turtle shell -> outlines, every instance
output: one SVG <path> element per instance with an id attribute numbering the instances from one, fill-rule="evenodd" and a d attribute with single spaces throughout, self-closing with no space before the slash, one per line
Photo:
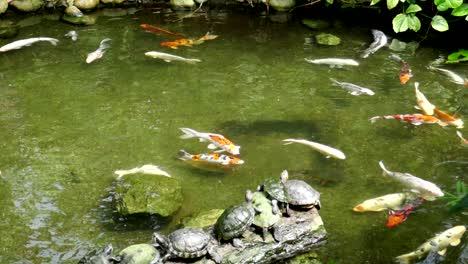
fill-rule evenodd
<path id="1" fill-rule="evenodd" d="M 264 180 L 263 187 L 264 191 L 271 197 L 276 200 L 280 202 L 286 203 L 288 201 L 288 197 L 287 190 L 286 191 L 285 184 L 280 180 L 278 180 L 271 178 Z"/>
<path id="2" fill-rule="evenodd" d="M 253 198 L 252 202 L 254 207 L 260 212 L 254 216 L 253 224 L 261 228 L 268 228 L 272 226 L 278 222 L 281 218 L 280 214 L 278 213 L 275 214 L 273 211 L 272 201 L 267 198 L 263 192 L 255 192 Z"/>
<path id="3" fill-rule="evenodd" d="M 254 213 L 253 209 L 246 205 L 234 205 L 224 210 L 223 214 L 218 218 L 214 228 L 215 228 L 215 232 L 218 238 L 221 239 L 228 240 L 239 236 L 243 234 L 246 229 L 252 224 L 254 217 Z"/>
<path id="4" fill-rule="evenodd" d="M 202 256 L 207 254 L 207 246 L 211 240 L 211 236 L 207 233 L 200 229 L 192 228 L 185 228 L 174 231 L 170 234 L 168 238 L 170 242 L 170 252 L 174 255 L 178 257 L 185 258 L 193 258 Z"/>
<path id="5" fill-rule="evenodd" d="M 289 203 L 293 205 L 306 206 L 311 206 L 315 205 L 320 204 L 320 193 L 313 188 L 305 182 L 300 180 L 288 180 L 285 184 L 288 194 L 289 199 Z"/>
<path id="6" fill-rule="evenodd" d="M 148 263 L 157 263 L 160 258 L 160 254 L 158 250 L 152 245 L 148 244 L 136 244 L 127 247 L 121 251 L 120 251 L 119 255 L 121 258 L 119 263 L 124 264 Z"/>

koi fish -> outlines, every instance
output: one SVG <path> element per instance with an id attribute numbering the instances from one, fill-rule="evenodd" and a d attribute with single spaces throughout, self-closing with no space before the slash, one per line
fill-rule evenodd
<path id="1" fill-rule="evenodd" d="M 374 40 L 366 50 L 365 49 L 363 53 L 361 56 L 362 58 L 366 58 L 370 55 L 374 53 L 381 48 L 386 45 L 388 40 L 385 34 L 381 31 L 374 29 L 372 29 L 371 32 L 373 36 Z"/>
<path id="2" fill-rule="evenodd" d="M 444 194 L 438 186 L 431 182 L 427 181 L 415 176 L 408 173 L 393 172 L 388 170 L 384 165 L 382 160 L 378 162 L 383 171 L 383 176 L 387 175 L 405 185 L 410 188 L 412 192 L 419 193 L 424 200 L 432 201 L 439 197 L 444 196 Z"/>
<path id="3" fill-rule="evenodd" d="M 468 145 L 468 140 L 464 138 L 461 132 L 459 131 L 456 132 L 456 133 L 459 138 L 461 139 L 461 143 L 464 145 Z"/>
<path id="4" fill-rule="evenodd" d="M 99 46 L 98 49 L 88 54 L 86 59 L 86 63 L 88 63 L 88 64 L 98 59 L 102 58 L 106 50 L 106 49 L 110 47 L 109 44 L 107 44 L 108 41 L 112 41 L 111 40 L 110 38 L 106 38 L 101 41 Z"/>
<path id="5" fill-rule="evenodd" d="M 198 45 L 208 40 L 216 39 L 219 36 L 215 35 L 211 35 L 209 32 L 204 35 L 206 36 L 201 37 L 198 39 L 181 39 L 173 41 L 166 42 L 162 42 L 160 45 L 164 47 L 169 47 L 173 49 L 177 49 L 179 45 L 180 46 L 185 46 L 190 47 L 193 45 Z"/>
<path id="6" fill-rule="evenodd" d="M 429 124 L 434 124 L 434 123 L 438 124 L 442 126 L 446 126 L 446 124 L 437 118 L 432 116 L 419 114 L 396 114 L 398 115 L 393 115 L 375 116 L 369 119 L 370 122 L 373 123 L 380 119 L 390 119 L 401 120 L 399 121 L 410 123 L 414 125 Z"/>
<path id="7" fill-rule="evenodd" d="M 19 40 L 12 42 L 1 47 L 0 48 L 0 52 L 5 52 L 10 50 L 19 49 L 23 47 L 32 45 L 34 43 L 42 41 L 46 41 L 51 43 L 52 45 L 56 46 L 59 41 L 58 39 L 46 37 L 37 37 L 35 38 L 31 38 Z"/>
<path id="8" fill-rule="evenodd" d="M 161 175 L 168 177 L 171 177 L 171 175 L 165 171 L 159 168 L 158 166 L 150 164 L 147 164 L 140 167 L 138 167 L 128 170 L 118 170 L 113 173 L 117 174 L 117 179 L 119 179 L 123 176 L 129 174 L 133 174 L 140 173 L 144 174 Z"/>
<path id="9" fill-rule="evenodd" d="M 179 152 L 181 156 L 179 159 L 185 161 L 202 162 L 222 165 L 226 166 L 231 165 L 237 165 L 244 164 L 244 161 L 236 157 L 215 153 L 192 154 L 189 153 L 184 150 L 180 150 Z"/>
<path id="10" fill-rule="evenodd" d="M 432 65 L 430 65 L 429 64 L 428 69 L 439 72 L 449 77 L 450 81 L 456 84 L 465 85 L 466 85 L 466 80 L 462 77 L 454 72 L 449 70 L 435 67 Z"/>
<path id="11" fill-rule="evenodd" d="M 240 146 L 234 145 L 234 143 L 229 140 L 222 135 L 218 134 L 201 132 L 196 131 L 190 128 L 179 128 L 185 134 L 179 137 L 182 139 L 186 139 L 195 137 L 199 138 L 199 142 L 211 142 L 208 146 L 209 149 L 215 149 L 219 148 L 222 149 L 214 152 L 221 152 L 226 151 L 231 154 L 236 155 L 240 155 Z"/>
<path id="12" fill-rule="evenodd" d="M 419 91 L 419 83 L 417 82 L 414 83 L 415 89 L 416 98 L 418 106 L 416 107 L 415 105 L 415 108 L 420 109 L 424 112 L 425 115 L 433 115 L 434 113 L 435 106 L 429 102 L 423 93 Z"/>
<path id="13" fill-rule="evenodd" d="M 412 195 L 408 193 L 392 193 L 394 194 L 389 194 L 382 196 L 366 200 L 361 203 L 353 208 L 353 211 L 357 212 L 376 211 L 382 211 L 388 209 L 398 210 L 402 208 L 403 203 Z"/>
<path id="14" fill-rule="evenodd" d="M 460 118 L 456 118 L 436 108 L 435 107 L 434 111 L 441 121 L 449 125 L 455 126 L 455 127 L 459 128 L 463 128 L 464 126 L 464 122 Z"/>
<path id="15" fill-rule="evenodd" d="M 310 147 L 327 156 L 325 157 L 328 158 L 332 157 L 338 159 L 346 159 L 346 158 L 345 154 L 341 151 L 337 149 L 318 143 L 310 141 L 303 139 L 285 139 L 281 141 L 288 142 L 283 144 L 286 145 L 294 143 L 299 143 Z"/>
<path id="16" fill-rule="evenodd" d="M 399 75 L 399 79 L 401 84 L 405 84 L 413 77 L 412 72 L 410 68 L 408 63 L 404 60 L 401 61 L 403 65 L 400 71 Z"/>
<path id="17" fill-rule="evenodd" d="M 407 217 L 419 206 L 421 205 L 424 200 L 423 198 L 418 198 L 411 201 L 400 210 L 396 211 L 394 210 L 390 210 L 389 213 L 389 217 L 386 225 L 388 228 L 392 228 L 400 224 L 405 221 L 406 221 Z"/>
<path id="18" fill-rule="evenodd" d="M 315 59 L 306 59 L 305 57 L 305 61 L 309 63 L 316 64 L 326 64 L 331 66 L 329 67 L 353 66 L 358 66 L 359 64 L 358 62 L 352 59 L 331 58 Z"/>
<path id="19" fill-rule="evenodd" d="M 70 31 L 63 36 L 68 37 L 72 39 L 72 41 L 76 41 L 78 37 L 78 33 L 74 30 Z"/>
<path id="20" fill-rule="evenodd" d="M 171 35 L 177 37 L 183 38 L 184 36 L 183 34 L 175 33 L 169 31 L 152 25 L 146 24 L 140 24 L 140 28 L 141 28 L 147 31 L 155 34 L 159 34 L 163 33 L 169 35 Z"/>
<path id="21" fill-rule="evenodd" d="M 146 56 L 150 57 L 164 60 L 166 62 L 179 61 L 187 63 L 194 64 L 197 62 L 201 62 L 201 60 L 200 59 L 186 58 L 179 56 L 161 52 L 154 51 L 150 51 L 145 53 Z"/>
<path id="22" fill-rule="evenodd" d="M 330 80 L 339 86 L 345 89 L 352 95 L 358 96 L 359 95 L 364 94 L 369 95 L 371 96 L 375 94 L 371 89 L 359 86 L 351 83 L 341 82 L 338 81 L 332 78 L 330 78 Z"/>
<path id="23" fill-rule="evenodd" d="M 461 238 L 466 230 L 466 226 L 460 225 L 451 228 L 439 234 L 437 234 L 417 248 L 415 251 L 396 257 L 396 261 L 401 264 L 408 264 L 411 260 L 415 259 L 419 259 L 426 255 L 431 251 L 435 251 L 441 256 L 445 255 L 448 246 L 456 246 L 460 244 Z"/>

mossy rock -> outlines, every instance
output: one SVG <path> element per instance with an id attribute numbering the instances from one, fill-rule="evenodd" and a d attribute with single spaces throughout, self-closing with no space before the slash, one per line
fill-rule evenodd
<path id="1" fill-rule="evenodd" d="M 64 14 L 61 19 L 66 22 L 77 25 L 93 25 L 95 24 L 97 20 L 97 16 L 93 15 L 84 15 L 80 17 L 73 16 L 67 15 L 69 14 Z"/>
<path id="2" fill-rule="evenodd" d="M 328 28 L 331 26 L 330 22 L 325 20 L 315 19 L 303 19 L 302 21 L 302 25 L 303 24 L 309 28 L 317 30 L 320 30 Z"/>
<path id="3" fill-rule="evenodd" d="M 286 264 L 322 264 L 322 262 L 318 260 L 318 254 L 314 251 L 313 251 L 300 255 L 296 256 L 284 262 Z"/>
<path id="4" fill-rule="evenodd" d="M 14 25 L 15 24 L 11 21 L 7 20 L 0 20 L 0 38 L 11 38 L 17 35 L 18 33 L 18 27 Z"/>
<path id="5" fill-rule="evenodd" d="M 66 8 L 64 12 L 69 16 L 76 17 L 82 17 L 83 15 L 83 14 L 79 8 L 75 6 L 69 6 L 67 7 Z"/>
<path id="6" fill-rule="evenodd" d="M 8 4 L 7 0 L 0 0 L 0 14 L 4 13 L 7 9 L 8 8 Z"/>
<path id="7" fill-rule="evenodd" d="M 170 0 L 170 4 L 172 8 L 172 9 L 177 10 L 181 10 L 190 9 L 196 6 L 194 0 Z"/>
<path id="8" fill-rule="evenodd" d="M 322 45 L 326 45 L 333 46 L 338 45 L 341 43 L 341 39 L 338 37 L 334 35 L 327 33 L 321 33 L 315 36 L 315 38 L 317 43 Z"/>
<path id="9" fill-rule="evenodd" d="M 271 7 L 277 11 L 287 11 L 294 7 L 296 3 L 295 0 L 270 0 L 269 3 L 270 7 Z"/>
<path id="10" fill-rule="evenodd" d="M 120 263 L 135 264 L 149 264 L 154 263 L 153 261 L 159 260 L 160 256 L 159 252 L 153 245 L 147 244 L 135 244 L 128 247 L 120 251 L 118 255 L 121 259 Z"/>
<path id="11" fill-rule="evenodd" d="M 178 179 L 157 175 L 133 174 L 131 175 L 127 175 L 121 178 L 117 185 L 115 194 L 118 212 L 123 215 L 127 215 L 140 213 L 153 214 L 158 214 L 164 217 L 170 216 L 174 213 L 181 207 L 183 199 L 181 186 Z"/>
<path id="12" fill-rule="evenodd" d="M 193 216 L 187 217 L 182 220 L 182 225 L 185 227 L 202 228 L 214 225 L 215 224 L 217 220 L 224 211 L 223 209 L 212 209 L 210 210 L 201 212 Z"/>
<path id="13" fill-rule="evenodd" d="M 75 0 L 74 3 L 74 5 L 78 8 L 82 10 L 88 10 L 96 8 L 99 3 L 99 0 Z"/>
<path id="14" fill-rule="evenodd" d="M 44 1 L 40 0 L 16 0 L 9 3 L 16 8 L 21 11 L 27 12 L 31 12 L 35 11 L 39 9 L 44 5 Z"/>
<path id="15" fill-rule="evenodd" d="M 126 1 L 124 0 L 100 0 L 101 3 L 108 4 L 120 4 Z"/>

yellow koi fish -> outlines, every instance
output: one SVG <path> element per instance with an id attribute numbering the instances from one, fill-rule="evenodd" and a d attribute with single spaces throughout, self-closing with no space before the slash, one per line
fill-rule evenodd
<path id="1" fill-rule="evenodd" d="M 366 200 L 361 203 L 353 208 L 353 211 L 357 212 L 376 211 L 381 211 L 389 209 L 396 210 L 400 210 L 405 201 L 413 195 L 406 193 L 394 193 Z"/>
<path id="2" fill-rule="evenodd" d="M 434 110 L 435 114 L 439 117 L 440 120 L 449 125 L 455 126 L 455 127 L 459 128 L 463 128 L 464 126 L 464 122 L 460 118 L 456 118 L 436 108 Z"/>
<path id="3" fill-rule="evenodd" d="M 419 87 L 419 83 L 417 82 L 414 83 L 415 89 L 416 98 L 418 106 L 417 107 L 415 106 L 416 109 L 419 109 L 423 111 L 425 115 L 433 115 L 434 113 L 435 106 L 428 101 L 428 100 L 422 92 L 418 89 Z"/>

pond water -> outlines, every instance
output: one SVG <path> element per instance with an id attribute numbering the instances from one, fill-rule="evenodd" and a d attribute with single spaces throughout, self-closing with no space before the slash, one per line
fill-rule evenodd
<path id="1" fill-rule="evenodd" d="M 342 44 L 334 47 L 320 46 L 310 41 L 317 32 L 303 26 L 299 18 L 293 16 L 282 24 L 265 17 L 220 9 L 181 19 L 188 13 L 173 13 L 163 8 L 146 8 L 123 16 L 102 12 L 96 25 L 81 27 L 54 21 L 55 15 L 13 16 L 4 18 L 23 23 L 19 33 L 14 39 L 0 40 L 0 46 L 17 39 L 42 36 L 53 37 L 61 40 L 56 47 L 44 42 L 0 55 L 0 160 L 1 180 L 0 263 L 75 263 L 90 249 L 111 243 L 119 250 L 131 244 L 149 242 L 153 231 L 170 232 L 182 218 L 207 209 L 223 208 L 242 201 L 246 189 L 253 189 L 267 177 L 279 177 L 282 170 L 287 169 L 291 178 L 305 180 L 321 192 L 322 208 L 320 212 L 328 232 L 328 244 L 317 251 L 323 263 L 391 263 L 394 257 L 411 251 L 435 234 L 455 225 L 467 224 L 467 211 L 450 213 L 443 200 L 426 202 L 402 224 L 390 230 L 386 226 L 387 212 L 355 213 L 351 208 L 367 199 L 404 190 L 402 186 L 382 176 L 378 161 L 383 159 L 390 170 L 410 173 L 436 183 L 445 191 L 454 193 L 456 180 L 466 181 L 468 155 L 455 133 L 457 128 L 432 125 L 415 126 L 392 120 L 382 120 L 372 124 L 367 120 L 376 115 L 415 113 L 414 81 L 418 81 L 427 98 L 444 111 L 467 117 L 467 87 L 455 84 L 439 73 L 427 70 L 427 65 L 441 54 L 445 56 L 461 47 L 445 49 L 422 45 L 414 52 L 397 52 L 385 47 L 364 60 L 358 56 L 373 41 L 368 27 L 337 20 L 325 31 L 342 37 Z M 172 219 L 147 218 L 140 220 L 119 216 L 111 205 L 116 170 L 133 168 L 145 164 L 157 164 L 183 182 L 184 205 Z M 201 131 L 223 134 L 241 146 L 241 157 L 246 163 L 231 173 L 215 173 L 196 169 L 177 159 L 179 148 L 194 153 L 206 152 L 205 145 L 193 140 L 181 140 L 179 127 L 188 127 Z M 139 29 L 141 23 L 157 25 L 195 39 L 209 32 L 220 36 L 199 45 L 172 50 L 160 46 L 160 42 L 174 39 L 163 35 L 157 36 Z M 300 145 L 283 146 L 281 140 L 286 138 L 304 138 L 338 148 L 346 154 L 347 160 L 326 159 L 322 154 Z M 350 57 L 361 62 L 358 67 L 331 68 L 325 65 L 308 64 L 303 58 Z M 150 49 L 203 60 L 199 64 L 169 63 L 143 56 Z M 330 77 L 374 89 L 375 96 L 353 96 L 331 82 Z M 402 65 L 388 57 L 394 52 L 409 62 L 415 77 L 403 86 L 397 79 Z M 466 236 L 459 247 L 449 247 L 445 263 L 460 263 L 468 257 Z M 103 38 L 111 38 L 111 46 L 101 59 L 89 64 L 85 63 L 86 55 L 95 50 Z M 468 76 L 467 64 L 445 66 L 463 76 Z M 69 30 L 76 30 L 79 35 L 76 43 L 64 37 Z M 460 129 L 467 138 L 468 131 Z"/>

